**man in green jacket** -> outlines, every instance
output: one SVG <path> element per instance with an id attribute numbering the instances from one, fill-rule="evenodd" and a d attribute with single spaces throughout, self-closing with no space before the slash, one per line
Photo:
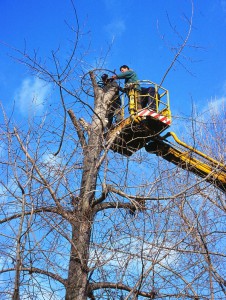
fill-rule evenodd
<path id="1" fill-rule="evenodd" d="M 137 102 L 137 110 L 142 109 L 141 101 L 140 97 L 140 93 L 141 89 L 139 84 L 137 83 L 138 79 L 137 74 L 131 69 L 126 65 L 122 65 L 120 68 L 121 73 L 120 73 L 116 75 L 112 76 L 115 79 L 124 79 L 125 87 L 126 89 L 129 84 L 135 83 L 135 90 L 136 90 L 138 95 Z"/>

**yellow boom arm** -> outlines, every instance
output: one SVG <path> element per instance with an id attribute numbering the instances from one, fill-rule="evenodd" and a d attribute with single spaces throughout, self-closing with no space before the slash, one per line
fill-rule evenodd
<path id="1" fill-rule="evenodd" d="M 188 170 L 199 176 L 204 177 L 206 181 L 213 183 L 216 186 L 223 191 L 226 192 L 226 166 L 223 164 L 199 151 L 179 140 L 175 133 L 169 132 L 162 138 L 166 138 L 172 136 L 178 145 L 171 146 L 169 142 L 164 140 L 160 140 L 151 142 L 145 147 L 147 151 L 155 154 L 162 157 L 168 161 L 173 163 L 184 169 Z"/>

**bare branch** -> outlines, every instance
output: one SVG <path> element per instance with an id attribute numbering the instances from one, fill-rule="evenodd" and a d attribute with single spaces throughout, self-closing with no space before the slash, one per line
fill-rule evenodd
<path id="1" fill-rule="evenodd" d="M 129 292 L 133 290 L 134 289 L 130 287 L 121 283 L 117 283 L 103 282 L 98 282 L 100 283 L 95 283 L 89 284 L 89 293 L 98 289 L 102 289 L 107 288 L 120 290 L 129 291 Z M 154 296 L 153 291 L 149 292 L 136 291 L 136 289 L 134 292 L 141 296 L 151 299 L 155 299 L 152 297 Z"/>
<path id="2" fill-rule="evenodd" d="M 170 71 L 177 60 L 177 58 L 178 58 L 185 47 L 189 39 L 191 33 L 193 21 L 194 7 L 193 1 L 191 1 L 191 15 L 190 20 L 189 27 L 187 35 L 184 40 L 182 45 L 180 47 L 178 51 L 174 57 L 171 63 L 165 73 L 159 85 L 161 86 L 163 83 L 166 77 Z"/>
<path id="3" fill-rule="evenodd" d="M 42 174 L 35 162 L 33 158 L 30 155 L 24 146 L 20 138 L 16 128 L 14 128 L 14 133 L 21 147 L 21 148 L 26 156 L 32 164 L 42 181 L 43 183 L 46 187 L 56 204 L 59 209 L 62 210 L 61 204 L 60 203 L 51 187 L 45 178 Z"/>
<path id="4" fill-rule="evenodd" d="M 21 271 L 26 272 L 28 272 L 30 274 L 42 274 L 52 278 L 55 280 L 56 280 L 64 285 L 66 285 L 67 281 L 57 274 L 50 272 L 46 270 L 41 269 L 34 267 L 29 268 L 21 266 Z M 0 274 L 3 274 L 10 271 L 14 272 L 16 270 L 13 268 L 8 268 L 6 269 L 2 269 L 0 270 Z"/>
<path id="5" fill-rule="evenodd" d="M 85 137 L 77 119 L 73 111 L 72 110 L 68 110 L 68 113 L 75 128 L 77 132 L 82 148 L 86 147 L 87 143 L 86 142 Z"/>

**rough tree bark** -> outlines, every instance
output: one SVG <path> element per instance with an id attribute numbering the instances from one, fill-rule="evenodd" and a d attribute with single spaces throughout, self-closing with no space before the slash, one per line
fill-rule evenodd
<path id="1" fill-rule="evenodd" d="M 83 162 L 84 169 L 83 169 L 80 192 L 80 195 L 74 199 L 74 213 L 71 221 L 72 229 L 72 236 L 71 251 L 69 267 L 68 281 L 66 289 L 66 300 L 83 300 L 87 299 L 88 287 L 87 279 L 89 270 L 88 267 L 89 251 L 90 239 L 94 215 L 94 208 L 92 207 L 95 197 L 95 193 L 97 178 L 99 170 L 98 163 L 103 147 L 103 136 L 106 125 L 107 112 L 111 102 L 117 90 L 117 87 L 111 87 L 105 94 L 102 89 L 97 86 L 94 74 L 91 71 L 90 75 L 94 89 L 94 112 L 92 120 L 89 130 L 90 134 L 86 145 L 81 141 L 83 148 L 83 153 L 84 157 Z"/>

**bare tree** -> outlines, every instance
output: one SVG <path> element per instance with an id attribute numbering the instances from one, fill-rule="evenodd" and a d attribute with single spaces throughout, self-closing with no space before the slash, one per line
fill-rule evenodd
<path id="1" fill-rule="evenodd" d="M 53 71 L 39 60 L 36 55 L 32 57 L 24 51 L 20 60 L 42 79 L 51 83 L 56 87 L 61 104 L 60 108 L 53 108 L 42 118 L 30 120 L 29 125 L 19 126 L 6 116 L 3 108 L 4 124 L 1 128 L 1 198 L 0 241 L 1 261 L 0 294 L 2 299 L 65 299 L 69 300 L 104 299 L 223 299 L 225 295 L 225 246 L 225 199 L 223 193 L 204 180 L 163 160 L 142 150 L 128 158 L 110 150 L 113 139 L 106 141 L 108 111 L 117 91 L 117 87 L 113 86 L 106 91 L 97 85 L 98 69 L 86 72 L 81 58 L 76 57 L 79 39 L 79 25 L 71 55 L 63 64 L 58 58 L 60 49 L 52 54 Z M 225 159 L 222 154 L 225 137 L 218 131 L 220 118 L 212 115 L 211 120 L 190 133 L 190 141 L 197 144 L 223 163 Z M 196 116 L 195 121 L 200 121 Z"/>

